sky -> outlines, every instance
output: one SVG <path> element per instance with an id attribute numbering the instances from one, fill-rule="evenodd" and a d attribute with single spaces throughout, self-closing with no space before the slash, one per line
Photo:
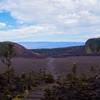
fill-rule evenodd
<path id="1" fill-rule="evenodd" d="M 85 41 L 90 38 L 99 37 L 100 37 L 100 0 L 0 0 L 0 41 L 19 41 L 17 42 L 24 41 L 24 42 L 31 41 L 35 42 L 42 41 L 64 42 L 67 41 Z"/>

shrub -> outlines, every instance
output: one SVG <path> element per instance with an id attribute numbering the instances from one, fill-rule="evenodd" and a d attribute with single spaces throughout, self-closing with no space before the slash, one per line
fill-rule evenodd
<path id="1" fill-rule="evenodd" d="M 84 76 L 80 75 L 77 74 L 76 76 L 75 71 L 74 71 L 70 73 L 69 73 L 66 78 L 67 79 L 62 80 L 64 81 L 59 82 L 54 86 L 51 88 L 47 88 L 45 91 L 44 98 L 43 96 L 42 100 L 100 100 L 100 81 L 99 74 L 96 78 L 95 76 L 93 77 L 89 76 L 91 77 L 88 76 L 87 78 L 84 74 Z"/>
<path id="2" fill-rule="evenodd" d="M 45 77 L 45 82 L 48 83 L 53 83 L 54 82 L 54 78 L 53 75 L 49 74 L 48 73 Z"/>

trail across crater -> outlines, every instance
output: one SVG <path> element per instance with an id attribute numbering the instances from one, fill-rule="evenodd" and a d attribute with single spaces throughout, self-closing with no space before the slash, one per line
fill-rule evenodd
<path id="1" fill-rule="evenodd" d="M 56 80 L 57 78 L 57 72 L 55 66 L 55 59 L 53 58 L 47 58 L 47 68 L 49 72 L 53 75 Z"/>

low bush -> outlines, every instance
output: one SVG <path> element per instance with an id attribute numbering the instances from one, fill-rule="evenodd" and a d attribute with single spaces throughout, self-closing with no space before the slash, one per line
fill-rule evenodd
<path id="1" fill-rule="evenodd" d="M 83 74 L 81 75 L 76 72 L 76 68 L 74 67 L 71 73 L 68 74 L 64 80 L 60 79 L 59 80 L 56 84 L 57 85 L 51 86 L 53 87 L 48 87 L 45 91 L 44 98 L 43 96 L 42 100 L 100 100 L 100 76 L 99 74 L 95 75 L 95 73 L 93 74 L 92 72 L 92 75 L 87 75 Z"/>

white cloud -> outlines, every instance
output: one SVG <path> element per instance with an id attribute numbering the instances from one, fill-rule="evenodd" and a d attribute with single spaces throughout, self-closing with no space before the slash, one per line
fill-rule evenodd
<path id="1" fill-rule="evenodd" d="M 0 29 L 7 27 L 6 26 L 6 24 L 2 22 L 0 22 Z"/>
<path id="2" fill-rule="evenodd" d="M 51 36 L 55 34 L 55 35 L 59 34 L 60 35 L 65 34 L 65 33 L 64 29 L 62 32 L 62 30 L 58 30 L 56 27 L 51 25 L 51 26 L 48 24 L 41 24 L 40 26 L 36 25 L 38 26 L 33 25 L 29 26 L 23 26 L 19 28 L 15 29 L 1 30 L 0 33 L 0 41 L 7 41 L 5 40 L 10 41 L 37 41 L 38 39 L 38 37 L 41 41 L 45 41 L 44 38 L 48 41 L 47 39 L 49 39 L 47 38 L 54 39 L 50 37 L 45 38 L 45 36 L 47 36 L 51 35 Z M 74 33 L 73 30 L 71 34 L 76 34 L 78 33 Z M 61 42 L 63 39 L 60 38 Z M 55 39 L 54 41 L 56 41 Z"/>
<path id="3" fill-rule="evenodd" d="M 91 37 L 96 31 L 94 30 L 99 30 L 99 31 L 99 32 L 94 34 L 99 34 L 100 31 L 99 28 L 100 26 L 100 0 L 4 0 L 4 2 L 1 2 L 0 7 L 1 10 L 5 10 L 10 12 L 12 16 L 20 22 L 23 23 L 33 23 L 33 25 L 28 27 L 24 27 L 19 29 L 16 29 L 5 32 L 5 36 L 11 32 L 12 33 L 11 37 L 12 35 L 16 36 L 18 34 L 16 33 L 24 34 L 19 37 L 23 36 L 23 38 L 26 37 L 34 36 L 36 34 L 66 34 L 64 33 L 71 34 L 84 34 L 81 29 L 84 29 L 87 33 L 91 32 Z M 92 31 L 88 30 L 91 28 L 94 27 Z M 36 26 L 34 25 L 35 22 L 36 24 Z M 10 35 L 9 36 L 10 38 Z M 82 37 L 81 38 L 82 40 Z"/>
<path id="4" fill-rule="evenodd" d="M 59 16 L 73 16 L 73 13 L 75 16 L 75 14 L 81 17 L 84 16 L 89 15 L 87 14 L 91 11 L 98 11 L 100 14 L 100 1 L 98 0 L 8 0 L 2 4 L 2 8 L 1 6 L 2 10 L 3 8 L 8 11 L 12 13 L 10 14 L 17 19 L 19 20 L 26 21 L 33 21 L 33 22 L 35 21 L 40 23 L 41 22 L 45 23 L 46 22 L 52 22 L 52 24 L 54 20 L 58 21 L 60 19 L 56 19 L 58 15 Z"/>

